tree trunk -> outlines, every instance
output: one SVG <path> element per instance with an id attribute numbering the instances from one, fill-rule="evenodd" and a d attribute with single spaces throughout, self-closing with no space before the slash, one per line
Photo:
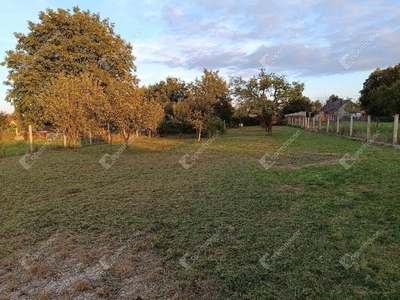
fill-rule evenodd
<path id="1" fill-rule="evenodd" d="M 202 129 L 198 129 L 198 139 L 197 139 L 200 143 L 201 139 L 201 135 Z"/>
<path id="2" fill-rule="evenodd" d="M 268 134 L 272 134 L 272 124 L 273 122 L 272 117 L 268 116 L 267 115 L 264 119 L 265 127 L 265 129 Z"/>
<path id="3" fill-rule="evenodd" d="M 268 124 L 268 133 L 271 134 L 272 134 L 272 122 Z"/>
<path id="4" fill-rule="evenodd" d="M 123 135 L 126 146 L 129 147 L 129 140 L 130 134 L 128 133 L 125 132 L 127 131 L 123 130 Z"/>
<path id="5" fill-rule="evenodd" d="M 148 138 L 151 139 L 152 137 L 152 130 L 150 129 L 148 129 Z"/>
<path id="6" fill-rule="evenodd" d="M 77 151 L 77 138 L 76 136 L 73 140 L 74 151 Z"/>

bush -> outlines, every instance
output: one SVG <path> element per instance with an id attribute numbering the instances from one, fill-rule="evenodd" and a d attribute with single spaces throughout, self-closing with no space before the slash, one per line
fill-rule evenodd
<path id="1" fill-rule="evenodd" d="M 244 126 L 259 126 L 260 124 L 260 122 L 258 118 L 256 117 L 245 116 L 243 117 L 232 117 L 230 124 L 230 127 L 239 127 L 239 123 L 243 123 Z"/>
<path id="2" fill-rule="evenodd" d="M 163 135 L 172 134 L 181 134 L 190 133 L 190 134 L 194 132 L 193 125 L 190 124 L 186 122 L 178 122 L 171 120 L 164 120 L 159 127 L 158 131 L 161 136 Z"/>
<path id="3" fill-rule="evenodd" d="M 0 130 L 0 141 L 11 141 L 15 140 L 15 131 L 11 132 L 3 131 L 2 133 Z"/>
<path id="4" fill-rule="evenodd" d="M 226 130 L 225 125 L 222 119 L 216 116 L 210 118 L 206 124 L 206 128 L 205 133 L 210 137 L 218 131 L 221 133 L 221 134 L 226 132 Z"/>

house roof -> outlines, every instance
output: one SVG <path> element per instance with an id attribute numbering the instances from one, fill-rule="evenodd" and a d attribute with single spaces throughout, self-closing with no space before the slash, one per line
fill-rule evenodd
<path id="1" fill-rule="evenodd" d="M 300 112 L 298 112 L 289 114 L 285 114 L 285 117 L 306 117 L 306 112 L 302 111 Z"/>
<path id="2" fill-rule="evenodd" d="M 337 111 L 342 107 L 348 104 L 352 100 L 345 100 L 343 101 L 337 101 L 325 104 L 319 111 L 320 112 L 328 113 L 332 113 Z"/>
<path id="3" fill-rule="evenodd" d="M 17 125 L 16 121 L 13 120 L 10 114 L 6 114 L 6 120 L 8 123 L 13 125 Z"/>
<path id="4" fill-rule="evenodd" d="M 13 120 L 10 114 L 6 114 L 6 121 L 9 123 L 11 123 Z"/>

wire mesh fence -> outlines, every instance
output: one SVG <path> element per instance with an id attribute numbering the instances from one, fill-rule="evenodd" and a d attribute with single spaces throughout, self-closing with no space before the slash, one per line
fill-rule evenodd
<path id="1" fill-rule="evenodd" d="M 340 135 L 358 138 L 362 140 L 368 140 L 372 138 L 377 142 L 381 142 L 389 144 L 398 144 L 398 115 L 394 116 L 359 116 L 351 118 L 350 116 L 344 115 L 346 116 L 312 117 L 298 117 L 287 120 L 287 125 L 298 127 L 303 127 L 311 131 L 335 133 Z"/>

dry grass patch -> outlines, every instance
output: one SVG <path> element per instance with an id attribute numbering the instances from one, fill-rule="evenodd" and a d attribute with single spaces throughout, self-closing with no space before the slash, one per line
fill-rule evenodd
<path id="1" fill-rule="evenodd" d="M 92 287 L 91 283 L 87 280 L 81 280 L 75 283 L 75 291 L 78 292 L 84 292 L 92 290 L 93 287 Z"/>
<path id="2" fill-rule="evenodd" d="M 55 299 L 55 295 L 51 292 L 48 292 L 46 291 L 41 293 L 37 296 L 37 300 L 50 300 Z"/>

